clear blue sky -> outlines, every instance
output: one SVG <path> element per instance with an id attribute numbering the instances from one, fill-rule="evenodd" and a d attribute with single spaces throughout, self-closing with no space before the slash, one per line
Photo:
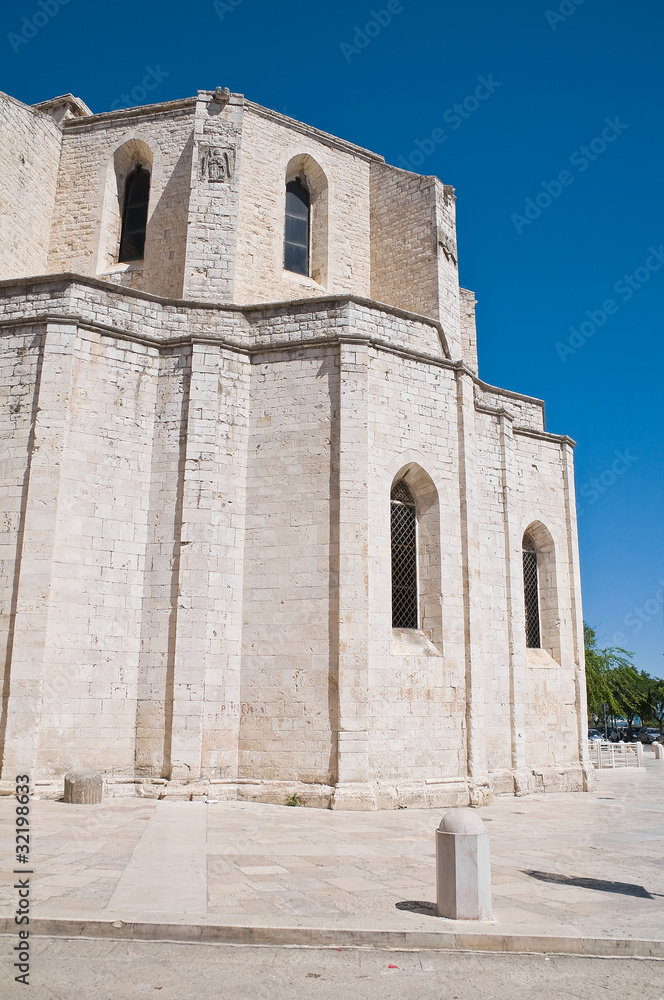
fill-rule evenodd
<path id="1" fill-rule="evenodd" d="M 478 296 L 480 374 L 486 381 L 546 399 L 548 428 L 577 439 L 576 468 L 585 618 L 597 629 L 601 644 L 618 644 L 636 652 L 637 667 L 664 676 L 664 571 L 662 390 L 664 269 L 651 247 L 664 259 L 664 86 L 661 49 L 664 36 L 664 8 L 654 0 L 574 0 L 444 3 L 427 0 L 390 0 L 391 22 L 384 1 L 317 3 L 246 0 L 191 3 L 70 0 L 60 7 L 52 0 L 18 0 L 2 10 L 0 88 L 29 104 L 72 91 L 98 113 L 121 105 L 170 100 L 221 84 L 262 104 L 379 152 L 391 163 L 410 163 L 456 187 L 461 282 Z M 148 95 L 140 90 L 148 66 L 159 81 Z M 490 83 L 480 88 L 481 101 L 474 96 L 480 76 Z"/>

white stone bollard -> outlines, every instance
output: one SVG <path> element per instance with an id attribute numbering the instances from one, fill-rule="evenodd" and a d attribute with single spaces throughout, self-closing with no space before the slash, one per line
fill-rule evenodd
<path id="1" fill-rule="evenodd" d="M 474 810 L 465 807 L 452 809 L 445 814 L 436 832 L 437 915 L 453 919 L 481 920 L 491 918 L 491 881 L 489 836 L 481 819 Z"/>
<path id="2" fill-rule="evenodd" d="M 655 759 L 660 760 L 664 760 L 664 746 L 657 741 L 653 741 L 652 746 L 653 751 Z"/>

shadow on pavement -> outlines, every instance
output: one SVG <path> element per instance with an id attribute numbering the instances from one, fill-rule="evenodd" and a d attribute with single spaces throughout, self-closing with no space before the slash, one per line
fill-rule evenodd
<path id="1" fill-rule="evenodd" d="M 402 901 L 395 904 L 396 909 L 404 911 L 408 911 L 424 915 L 436 917 L 436 904 L 426 901 L 410 901 Z"/>
<path id="2" fill-rule="evenodd" d="M 599 879 L 563 875 L 532 870 L 522 870 L 524 874 L 541 881 L 577 887 L 650 899 L 655 898 L 644 887 L 639 885 Z"/>

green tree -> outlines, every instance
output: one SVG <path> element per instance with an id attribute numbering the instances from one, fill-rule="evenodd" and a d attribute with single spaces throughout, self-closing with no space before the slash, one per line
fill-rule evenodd
<path id="1" fill-rule="evenodd" d="M 629 699 L 629 692 L 635 688 L 635 683 L 630 674 L 620 673 L 620 671 L 632 670 L 638 677 L 638 673 L 632 662 L 633 653 L 618 647 L 599 648 L 597 644 L 596 631 L 584 622 L 586 674 L 589 720 L 593 722 L 603 717 L 602 704 L 608 704 L 608 715 L 621 715 L 625 712 L 623 706 Z M 632 719 L 638 712 L 638 708 L 632 711 Z"/>
<path id="2" fill-rule="evenodd" d="M 632 664 L 621 664 L 610 670 L 610 682 L 612 686 L 614 698 L 619 713 L 626 718 L 628 725 L 628 736 L 632 735 L 634 717 L 638 715 L 642 721 L 648 716 L 650 708 L 650 676 L 644 671 L 639 672 Z"/>
<path id="3" fill-rule="evenodd" d="M 619 647 L 598 648 L 596 634 L 592 627 L 584 623 L 587 692 L 589 721 L 595 723 L 603 717 L 602 705 L 608 705 L 607 715 L 624 716 L 631 731 L 634 719 L 638 715 L 643 725 L 654 720 L 659 724 L 660 734 L 664 734 L 664 679 L 651 676 L 645 671 L 638 671 L 632 661 L 634 654 Z"/>
<path id="4" fill-rule="evenodd" d="M 664 733 L 664 679 L 650 677 L 649 717 L 658 723 L 660 734 Z"/>

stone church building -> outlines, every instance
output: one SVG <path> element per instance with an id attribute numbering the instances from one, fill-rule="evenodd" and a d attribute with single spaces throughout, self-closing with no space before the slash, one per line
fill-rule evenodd
<path id="1" fill-rule="evenodd" d="M 0 717 L 2 780 L 28 772 L 53 796 L 71 768 L 102 771 L 113 794 L 237 798 L 283 803 L 294 792 L 304 804 L 362 809 L 486 802 L 494 794 L 588 788 L 583 638 L 571 439 L 546 431 L 542 401 L 485 384 L 478 375 L 473 293 L 459 287 L 454 189 L 436 179 L 389 166 L 381 156 L 217 88 L 191 98 L 96 115 L 70 94 L 31 107 L 3 94 L 0 101 L 0 488 L 0 643 L 5 654 Z"/>

